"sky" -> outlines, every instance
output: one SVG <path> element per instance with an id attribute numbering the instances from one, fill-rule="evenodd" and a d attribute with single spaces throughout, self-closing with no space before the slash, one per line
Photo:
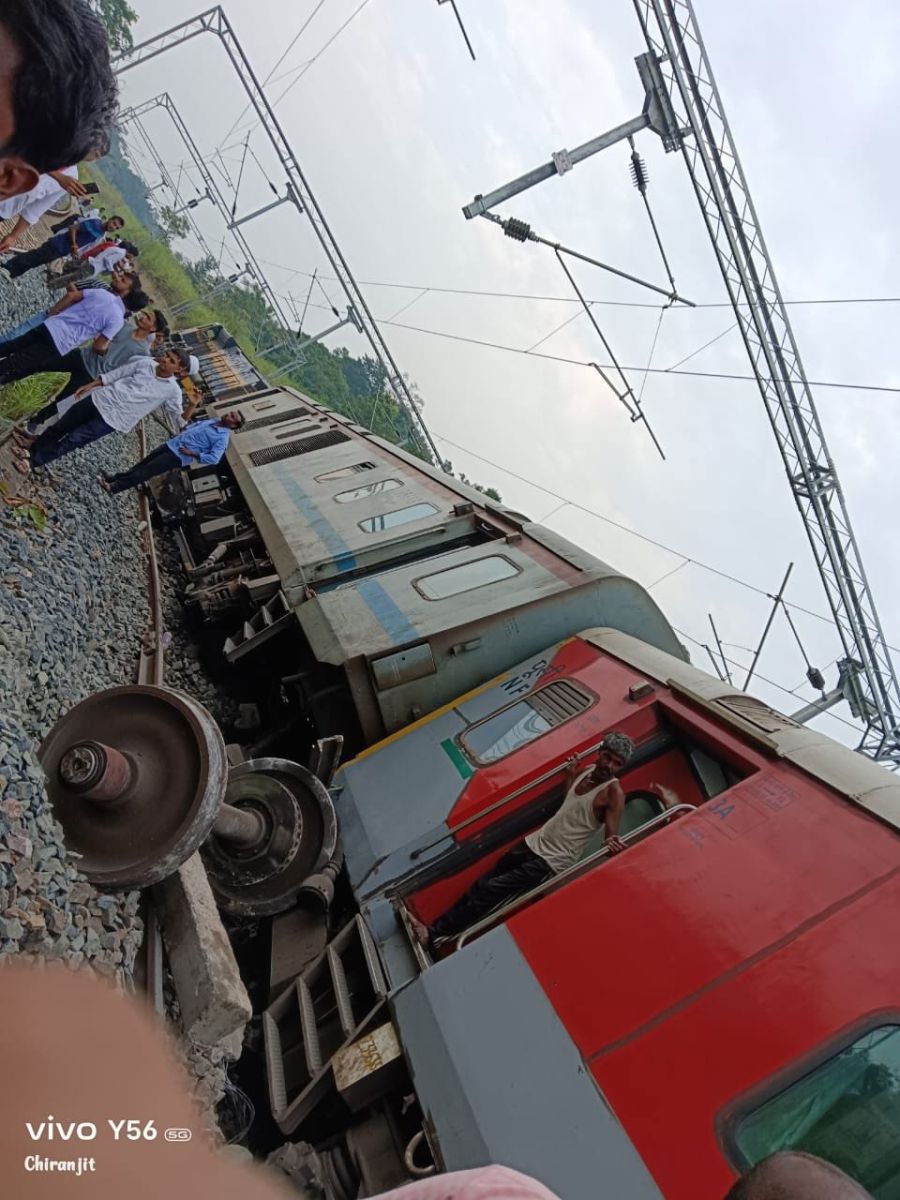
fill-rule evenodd
<path id="1" fill-rule="evenodd" d="M 749 367 L 683 159 L 646 130 L 636 137 L 650 180 L 648 195 L 680 295 L 710 307 L 666 309 L 662 297 L 583 263 L 573 271 L 622 365 L 667 456 L 663 462 L 643 429 L 591 368 L 472 344 L 475 340 L 586 362 L 608 359 L 549 248 L 512 241 L 487 220 L 465 221 L 460 208 L 474 197 L 640 113 L 643 97 L 633 59 L 646 49 L 631 0 L 457 0 L 477 57 L 471 61 L 449 4 L 413 0 L 229 0 L 224 8 L 260 79 L 265 78 L 305 22 L 311 20 L 267 86 L 282 128 L 402 371 L 418 384 L 430 433 L 456 470 L 499 489 L 505 501 L 648 586 L 676 629 L 708 644 L 712 614 L 740 685 L 788 563 L 794 564 L 786 597 L 817 616 L 793 610 L 804 652 L 778 613 L 749 690 L 788 714 L 816 695 L 804 681 L 806 655 L 834 687 L 839 644 L 812 553 L 755 383 L 644 372 L 646 366 L 748 375 Z M 900 7 L 887 0 L 748 0 L 739 6 L 695 0 L 696 14 L 785 300 L 866 299 L 900 294 L 894 274 L 898 253 L 894 110 L 900 86 Z M 816 386 L 814 394 L 887 640 L 900 647 L 894 524 L 900 496 L 900 394 Z M 122 75 L 123 102 L 131 106 L 168 91 L 229 197 L 240 174 L 239 216 L 269 202 L 284 180 L 263 131 L 244 113 L 245 97 L 218 38 L 205 34 Z M 528 221 L 537 233 L 661 286 L 667 279 L 640 197 L 630 183 L 628 146 L 622 142 L 501 206 L 498 213 Z M 789 312 L 808 379 L 900 388 L 895 352 L 898 303 L 792 305 Z M 242 227 L 275 292 L 303 307 L 315 269 L 331 304 L 346 307 L 306 218 L 287 205 Z M 144 127 L 189 198 L 198 178 L 167 115 L 158 109 L 144 117 Z M 136 42 L 189 18 L 182 0 L 131 0 L 139 15 Z M 857 741 L 846 704 L 813 723 L 848 745 Z M 226 231 L 211 204 L 193 212 L 207 242 L 218 251 Z M 312 331 L 333 321 L 320 285 L 312 288 L 304 327 Z M 160 175 L 132 138 L 135 165 L 154 184 Z M 326 340 L 359 353 L 368 347 L 344 330 Z M 706 651 L 688 640 L 693 662 L 711 671 Z M 699 563 L 752 584 L 756 591 L 725 580 Z M 436 289 L 516 294 L 512 296 L 447 294 Z M 223 263 L 235 262 L 226 236 Z"/>

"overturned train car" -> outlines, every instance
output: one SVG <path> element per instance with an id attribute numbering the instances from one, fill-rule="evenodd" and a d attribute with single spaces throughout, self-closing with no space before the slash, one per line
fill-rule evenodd
<path id="1" fill-rule="evenodd" d="M 180 540 L 190 582 L 186 598 L 220 634 L 223 657 L 279 681 L 281 697 L 311 720 L 317 738 L 340 732 L 351 748 L 360 748 L 394 732 L 561 637 L 593 624 L 615 627 L 679 657 L 688 657 L 647 590 L 562 538 L 291 389 L 269 387 L 222 330 L 214 327 L 181 335 L 200 361 L 211 412 L 239 409 L 245 419 L 220 467 L 192 471 L 186 483 L 163 485 L 162 504 L 168 511 L 191 514 Z"/>
<path id="2" fill-rule="evenodd" d="M 162 507 L 190 513 L 180 529 L 192 600 L 213 627 L 230 627 L 221 649 L 236 665 L 256 652 L 318 737 L 340 731 L 353 749 L 331 786 L 340 831 L 345 897 L 325 922 L 297 909 L 269 922 L 269 997 L 261 1017 L 271 1115 L 332 1199 L 366 1195 L 429 1172 L 501 1162 L 531 1173 L 567 1200 L 607 1194 L 629 1200 L 719 1200 L 740 1170 L 779 1148 L 801 1148 L 836 1162 L 881 1198 L 900 1194 L 900 976 L 893 935 L 900 912 L 900 785 L 880 767 L 693 667 L 658 608 L 641 588 L 588 555 L 290 390 L 268 388 L 218 329 L 193 332 L 215 408 L 239 403 L 247 419 L 222 472 L 194 471 L 160 497 Z M 481 920 L 434 953 L 413 937 L 411 917 L 430 923 L 512 844 L 542 823 L 560 802 L 566 759 L 590 755 L 611 728 L 628 732 L 637 748 L 621 778 L 626 791 L 625 852 L 613 858 L 597 843 L 572 867 Z M 678 804 L 664 810 L 648 787 L 659 782 L 677 792 Z"/>

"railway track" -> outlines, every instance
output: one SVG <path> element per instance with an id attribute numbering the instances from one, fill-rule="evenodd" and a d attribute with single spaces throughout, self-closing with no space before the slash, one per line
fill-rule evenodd
<path id="1" fill-rule="evenodd" d="M 137 684 L 162 686 L 164 681 L 164 663 L 165 643 L 159 566 L 152 526 L 149 499 L 143 491 L 139 491 L 137 502 L 138 516 L 142 526 L 142 540 L 146 561 L 147 596 L 148 602 L 147 623 L 141 639 L 137 673 Z M 149 892 L 145 892 L 142 904 L 144 924 L 144 939 L 135 967 L 135 982 L 144 992 L 158 1016 L 163 1017 L 165 1013 L 163 983 L 165 962 L 161 931 L 154 904 Z M 143 458 L 147 452 L 146 423 L 142 421 L 138 429 L 139 457 Z"/>
<path id="2" fill-rule="evenodd" d="M 148 592 L 148 612 L 147 625 L 141 643 L 137 675 L 137 683 L 162 687 L 164 676 L 164 636 L 161 589 L 158 562 L 152 528 L 149 499 L 143 491 L 138 492 L 138 507 L 139 519 L 142 525 L 142 538 L 146 559 L 147 588 Z M 146 424 L 142 421 L 139 428 L 139 458 L 143 459 L 147 453 Z"/>

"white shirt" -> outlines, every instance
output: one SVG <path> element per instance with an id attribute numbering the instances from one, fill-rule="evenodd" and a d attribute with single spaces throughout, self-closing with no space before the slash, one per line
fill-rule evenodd
<path id="1" fill-rule="evenodd" d="M 30 225 L 35 224 L 65 193 L 63 188 L 50 174 L 42 174 L 34 188 L 27 192 L 0 201 L 0 221 L 19 216 Z M 78 175 L 77 165 L 61 169 L 61 174 L 77 179 Z"/>
<path id="2" fill-rule="evenodd" d="M 126 310 L 123 301 L 112 292 L 101 288 L 92 288 L 84 291 L 82 299 L 56 315 L 47 318 L 45 325 L 59 353 L 64 355 L 89 340 L 102 336 L 112 340 L 125 323 Z"/>
<path id="3" fill-rule="evenodd" d="M 98 414 L 115 430 L 128 433 L 144 417 L 161 407 L 170 415 L 180 429 L 184 424 L 181 416 L 183 395 L 178 382 L 173 378 L 162 379 L 156 375 L 156 363 L 148 357 L 139 357 L 118 368 L 103 373 L 100 378 L 102 385 L 90 394 Z"/>
<path id="4" fill-rule="evenodd" d="M 116 263 L 125 258 L 127 253 L 125 249 L 119 246 L 113 246 L 93 256 L 89 261 L 94 275 L 104 272 L 111 272 Z"/>
<path id="5" fill-rule="evenodd" d="M 605 818 L 598 819 L 593 810 L 593 804 L 597 793 L 609 786 L 612 780 L 601 783 L 581 794 L 576 793 L 577 786 L 592 772 L 593 767 L 581 773 L 570 787 L 560 808 L 543 826 L 525 838 L 526 845 L 548 863 L 556 874 L 571 866 L 576 861 L 588 842 L 597 832 Z"/>

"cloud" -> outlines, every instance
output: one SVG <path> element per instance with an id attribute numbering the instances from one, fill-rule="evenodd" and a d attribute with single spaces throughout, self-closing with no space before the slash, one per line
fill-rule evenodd
<path id="1" fill-rule="evenodd" d="M 419 0 L 372 1 L 292 91 L 278 112 L 355 273 L 362 279 L 560 296 L 570 291 L 549 249 L 513 242 L 488 222 L 463 220 L 462 203 L 637 113 L 643 100 L 633 60 L 645 45 L 630 5 L 599 7 L 584 0 L 459 0 L 479 60 L 472 65 L 449 9 Z M 789 594 L 812 610 L 826 612 L 822 588 L 761 397 L 752 383 L 665 375 L 648 376 L 642 401 L 668 457 L 662 464 L 647 436 L 590 370 L 384 327 L 399 362 L 419 382 L 433 427 L 490 459 L 770 591 L 791 559 L 797 563 Z M 894 144 L 900 10 L 888 0 L 865 0 L 849 8 L 832 0 L 757 0 L 742 6 L 705 4 L 698 14 L 784 296 L 790 299 L 893 294 L 898 257 Z M 818 388 L 816 398 L 876 596 L 895 640 L 900 632 L 889 601 L 900 585 L 900 566 L 891 552 L 897 507 L 900 398 Z M 656 282 L 666 277 L 642 205 L 628 178 L 629 149 L 623 143 L 520 196 L 502 211 L 531 222 L 537 232 Z M 809 377 L 896 383 L 896 305 L 790 309 Z M 680 291 L 699 302 L 727 300 L 682 156 L 666 153 L 651 134 L 636 139 L 650 173 L 650 199 Z M 211 43 L 196 40 L 191 51 L 159 59 L 124 78 L 130 100 L 170 87 L 203 146 L 213 146 L 244 103 Z M 398 320 L 407 324 L 523 348 L 534 343 L 576 310 L 552 301 L 443 296 L 431 291 Z M 689 566 L 654 589 L 675 623 L 705 639 L 710 609 L 728 640 L 753 646 L 767 612 L 767 599 Z M 549 524 L 650 584 L 677 560 L 568 507 Z M 229 16 L 264 72 L 306 15 L 290 0 L 230 0 Z M 281 212 L 246 229 L 253 245 L 266 260 L 327 270 L 305 223 Z M 670 366 L 728 327 L 729 308 L 666 312 L 653 363 Z M 647 362 L 660 310 L 598 306 L 594 311 L 621 362 L 639 368 Z M 528 513 L 546 513 L 556 503 L 548 495 L 454 451 L 453 461 Z M 763 657 L 763 674 L 793 687 L 806 669 L 789 630 L 781 628 Z M 604 350 L 583 316 L 540 347 L 566 358 L 605 361 Z M 730 334 L 685 365 L 688 370 L 750 373 L 740 337 Z M 654 296 L 581 264 L 576 277 L 592 299 L 655 302 Z M 345 0 L 325 8 L 284 68 L 318 49 L 355 7 Z M 801 616 L 797 627 L 822 666 L 840 650 L 829 625 Z M 148 30 L 182 19 L 179 0 L 134 0 Z M 372 311 L 386 317 L 415 294 L 367 286 Z M 266 182 L 246 171 L 246 203 L 267 198 Z M 793 701 L 763 683 L 760 690 L 777 706 Z M 159 132 L 165 151 L 172 151 L 171 134 Z"/>

